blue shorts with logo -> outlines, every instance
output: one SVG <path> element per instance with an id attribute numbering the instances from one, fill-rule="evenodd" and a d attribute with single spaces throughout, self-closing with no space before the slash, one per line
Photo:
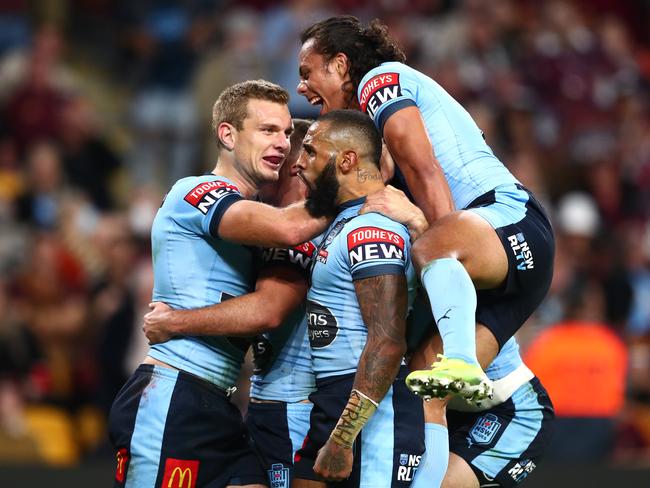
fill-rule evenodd
<path id="1" fill-rule="evenodd" d="M 407 390 L 404 380 L 408 370 L 403 366 L 389 391 L 379 405 L 377 410 L 362 430 L 353 446 L 354 463 L 351 475 L 346 481 L 327 484 L 332 487 L 369 488 L 404 488 L 410 486 L 424 449 L 424 423 L 422 401 Z M 326 378 L 316 381 L 317 390 L 308 397 L 314 405 L 311 414 L 309 431 L 302 448 L 296 453 L 294 465 L 294 477 L 298 479 L 319 480 L 318 476 L 313 472 L 313 467 L 318 451 L 328 439 L 348 401 L 354 379 L 354 374 Z"/>
<path id="2" fill-rule="evenodd" d="M 477 291 L 477 305 L 476 320 L 489 328 L 496 338 L 500 347 L 518 330 L 539 305 L 549 289 L 553 273 L 555 242 L 552 228 L 542 206 L 528 190 L 519 184 L 503 186 L 485 194 L 470 203 L 466 209 L 484 218 L 495 230 L 505 249 L 509 262 L 508 274 L 503 285 L 497 289 Z"/>
<path id="3" fill-rule="evenodd" d="M 474 413 L 447 410 L 450 451 L 467 461 L 477 476 L 481 487 L 501 487 L 506 488 L 518 486 L 535 469 L 551 441 L 554 412 L 552 404 L 546 391 L 536 377 L 518 388 L 508 400 L 488 410 Z"/>
<path id="4" fill-rule="evenodd" d="M 261 403 L 249 402 L 246 424 L 252 438 L 254 449 L 267 475 L 270 488 L 289 488 L 293 477 L 293 461 L 295 454 L 302 445 L 308 432 L 310 415 L 313 405 L 308 402 L 287 403 L 283 402 L 269 403 Z"/>
<path id="5" fill-rule="evenodd" d="M 249 437 L 240 412 L 230 401 L 225 391 L 193 375 L 173 369 L 144 364 L 139 366 L 118 394 L 113 404 L 109 418 L 109 436 L 117 452 L 116 487 L 191 487 L 208 486 L 212 488 L 221 488 L 229 485 L 266 484 L 266 477 L 250 445 Z"/>

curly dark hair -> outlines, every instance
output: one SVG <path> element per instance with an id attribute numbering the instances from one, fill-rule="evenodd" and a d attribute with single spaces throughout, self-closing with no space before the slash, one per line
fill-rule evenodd
<path id="1" fill-rule="evenodd" d="M 345 87 L 346 91 L 350 91 L 353 96 L 363 77 L 367 72 L 385 62 L 392 61 L 405 62 L 406 58 L 405 54 L 388 33 L 387 27 L 377 19 L 372 20 L 367 27 L 363 26 L 357 17 L 349 15 L 341 15 L 328 18 L 309 27 L 301 33 L 300 39 L 302 44 L 310 39 L 314 39 L 314 50 L 324 56 L 328 61 L 338 53 L 343 53 L 348 57 L 350 64 L 349 72 L 351 80 L 351 86 Z"/>

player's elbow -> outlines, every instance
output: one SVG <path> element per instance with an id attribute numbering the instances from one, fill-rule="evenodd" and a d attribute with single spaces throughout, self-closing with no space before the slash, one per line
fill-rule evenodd
<path id="1" fill-rule="evenodd" d="M 276 240 L 273 247 L 293 247 L 302 244 L 301 238 L 302 234 L 300 226 L 289 222 L 286 222 L 276 228 L 275 236 Z"/>
<path id="2" fill-rule="evenodd" d="M 271 308 L 271 310 L 264 311 L 263 315 L 261 318 L 260 328 L 264 331 L 272 331 L 278 329 L 283 324 L 285 316 L 282 311 Z"/>
<path id="3" fill-rule="evenodd" d="M 401 338 L 397 339 L 393 338 L 386 338 L 379 341 L 377 351 L 377 353 L 382 355 L 382 357 L 388 358 L 392 358 L 396 361 L 401 361 L 407 351 L 407 344 L 405 338 Z"/>

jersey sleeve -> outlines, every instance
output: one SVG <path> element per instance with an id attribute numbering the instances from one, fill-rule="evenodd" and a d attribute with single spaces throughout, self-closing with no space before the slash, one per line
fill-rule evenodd
<path id="1" fill-rule="evenodd" d="M 262 248 L 260 255 L 260 266 L 263 267 L 275 265 L 286 266 L 294 268 L 308 276 L 311 269 L 311 267 L 317 248 L 315 241 L 308 241 L 298 246 L 287 248 Z"/>
<path id="2" fill-rule="evenodd" d="M 410 251 L 410 239 L 407 229 L 402 225 L 378 214 L 370 213 L 354 218 L 354 224 L 347 233 L 346 257 L 353 281 L 381 275 L 396 274 L 405 275 Z"/>
<path id="3" fill-rule="evenodd" d="M 416 96 L 417 88 L 415 82 L 404 69 L 404 65 L 397 63 L 389 63 L 375 68 L 366 74 L 359 85 L 358 92 L 358 99 L 362 110 L 371 117 L 379 131 L 383 134 L 383 128 L 386 121 L 393 113 L 410 106 L 416 106 Z"/>
<path id="4" fill-rule="evenodd" d="M 182 213 L 187 217 L 183 220 L 189 225 L 195 227 L 196 231 L 202 234 L 218 237 L 218 230 L 221 219 L 227 209 L 233 204 L 244 199 L 237 187 L 228 181 L 218 179 L 210 181 L 206 181 L 184 188 L 182 200 L 179 205 Z"/>

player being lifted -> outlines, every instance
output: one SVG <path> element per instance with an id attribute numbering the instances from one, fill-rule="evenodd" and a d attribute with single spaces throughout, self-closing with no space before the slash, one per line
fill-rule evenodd
<path id="1" fill-rule="evenodd" d="M 486 366 L 538 305 L 549 287 L 553 268 L 554 240 L 550 224 L 541 206 L 529 191 L 521 185 L 492 152 L 470 115 L 434 80 L 404 64 L 405 56 L 378 20 L 365 27 L 353 16 L 337 16 L 312 25 L 301 34 L 299 93 L 315 105 L 322 105 L 321 113 L 340 108 L 355 108 L 370 114 L 396 164 L 394 183 L 408 193 L 424 213 L 429 227 L 413 246 L 413 259 L 428 295 L 442 341 L 444 355 L 430 370 L 412 372 L 406 381 L 413 391 L 428 397 L 442 397 L 452 391 L 476 402 L 491 394 L 491 384 L 479 364 Z M 389 188 L 369 199 L 367 210 L 386 211 L 395 197 Z"/>

